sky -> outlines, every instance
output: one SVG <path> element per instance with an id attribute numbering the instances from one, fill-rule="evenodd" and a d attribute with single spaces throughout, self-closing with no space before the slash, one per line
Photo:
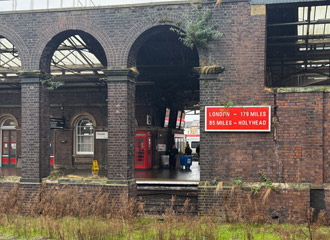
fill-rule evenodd
<path id="1" fill-rule="evenodd" d="M 180 1 L 178 0 L 119 0 L 64 0 L 0 0 L 0 11 L 10 11 L 14 9 L 19 10 L 42 9 L 47 9 L 47 5 L 50 8 L 60 8 L 61 6 L 65 8 L 72 7 L 77 7 L 86 6 L 88 7 L 93 6 L 116 5 L 143 3 L 159 2 L 166 1 Z"/>

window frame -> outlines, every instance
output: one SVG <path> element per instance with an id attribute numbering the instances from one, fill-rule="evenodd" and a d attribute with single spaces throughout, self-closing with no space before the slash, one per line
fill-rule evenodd
<path id="1" fill-rule="evenodd" d="M 75 127 L 75 151 L 76 155 L 94 155 L 94 149 L 95 145 L 94 136 L 95 136 L 94 131 L 95 129 L 93 121 L 90 116 L 81 116 L 76 120 Z M 91 124 L 91 128 L 89 134 L 87 135 L 81 133 L 81 128 L 83 128 L 82 123 L 87 121 Z M 79 146 L 82 144 L 87 144 L 91 145 L 91 150 L 93 151 L 79 151 Z M 82 143 L 82 141 L 80 141 L 84 138 L 86 139 L 88 138 L 92 141 L 89 143 Z"/>

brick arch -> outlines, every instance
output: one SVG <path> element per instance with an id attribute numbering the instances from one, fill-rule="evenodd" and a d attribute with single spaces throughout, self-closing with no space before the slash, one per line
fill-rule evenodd
<path id="1" fill-rule="evenodd" d="M 18 122 L 15 116 L 9 113 L 3 113 L 5 114 L 0 114 L 0 127 L 4 121 L 4 120 L 9 118 L 13 120 L 15 124 L 16 130 L 19 126 L 20 127 Z"/>
<path id="2" fill-rule="evenodd" d="M 19 58 L 20 56 L 22 66 L 20 67 L 23 69 L 28 69 L 29 60 L 30 52 L 20 35 L 11 29 L 6 26 L 0 24 L 0 35 L 4 37 L 14 45 L 18 52 Z"/>
<path id="3" fill-rule="evenodd" d="M 41 30 L 39 36 L 37 36 L 38 42 L 35 46 L 33 52 L 35 53 L 32 57 L 31 65 L 32 69 L 39 69 L 39 65 L 42 58 L 43 53 L 46 48 L 48 43 L 52 41 L 53 38 L 64 32 L 69 31 L 80 31 L 88 34 L 95 38 L 99 42 L 103 49 L 105 53 L 107 61 L 107 66 L 114 62 L 111 59 L 111 53 L 113 52 L 114 46 L 110 38 L 105 31 L 98 28 L 96 23 L 93 23 L 82 18 L 76 18 L 72 16 L 61 16 L 58 20 L 53 23 L 53 25 L 45 25 Z"/>
<path id="4" fill-rule="evenodd" d="M 123 49 L 118 52 L 123 52 L 123 56 L 116 61 L 119 63 L 121 58 L 124 61 L 120 63 L 122 67 L 123 66 L 131 67 L 135 65 L 137 53 L 139 49 L 142 44 L 149 36 L 148 34 L 144 34 L 146 33 L 154 28 L 164 26 L 171 26 L 179 28 L 185 30 L 180 25 L 186 20 L 182 16 L 172 13 L 158 13 L 146 18 L 142 19 L 133 26 L 129 31 L 132 35 L 127 34 L 127 36 L 124 40 Z"/>
<path id="5" fill-rule="evenodd" d="M 80 119 L 82 117 L 86 116 L 90 118 L 93 123 L 93 126 L 96 127 L 97 125 L 97 123 L 94 117 L 92 117 L 94 116 L 86 112 L 81 112 L 76 114 L 75 114 L 73 118 L 71 119 L 70 123 L 70 127 L 74 128 L 79 118 Z"/>

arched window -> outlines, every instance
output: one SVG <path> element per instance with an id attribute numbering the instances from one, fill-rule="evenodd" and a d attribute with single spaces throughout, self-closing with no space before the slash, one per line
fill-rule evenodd
<path id="1" fill-rule="evenodd" d="M 14 121 L 10 118 L 5 119 L 2 123 L 2 129 L 15 129 L 16 125 Z"/>
<path id="2" fill-rule="evenodd" d="M 94 132 L 93 123 L 89 117 L 85 116 L 79 118 L 76 122 L 75 130 L 76 136 L 76 154 L 87 155 L 94 154 Z"/>

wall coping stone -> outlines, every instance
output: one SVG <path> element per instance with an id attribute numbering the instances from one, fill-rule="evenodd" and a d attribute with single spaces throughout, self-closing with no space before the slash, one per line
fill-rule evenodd
<path id="1" fill-rule="evenodd" d="M 37 178 L 20 178 L 19 183 L 22 184 L 41 184 L 42 180 L 43 179 Z"/>
<path id="2" fill-rule="evenodd" d="M 232 189 L 233 187 L 245 189 L 250 189 L 254 187 L 258 187 L 265 186 L 265 182 L 251 182 L 243 183 L 242 185 L 238 186 L 235 185 L 231 182 L 220 182 L 220 186 L 222 183 L 222 187 L 218 187 L 217 185 L 209 185 L 209 183 L 204 182 L 200 182 L 199 187 L 200 188 L 204 188 L 215 189 L 219 188 L 226 189 Z M 273 186 L 274 186 L 279 189 L 286 189 L 305 190 L 310 190 L 312 184 L 308 183 L 274 183 L 273 181 Z M 324 183 L 323 185 L 323 189 L 325 189 Z M 329 190 L 330 188 L 330 183 L 329 185 Z"/>
<path id="3" fill-rule="evenodd" d="M 47 184 L 51 184 L 74 185 L 95 185 L 114 186 L 120 186 L 135 185 L 136 183 L 135 179 L 131 180 L 110 180 L 105 178 L 101 179 L 88 179 L 84 178 L 78 179 L 74 178 L 70 178 L 60 177 L 62 178 L 54 179 L 50 179 L 46 178 L 42 179 L 42 182 Z"/>
<path id="4" fill-rule="evenodd" d="M 330 92 L 330 86 L 311 86 L 309 87 L 284 87 L 275 89 L 276 92 L 279 93 L 302 93 L 319 92 Z"/>
<path id="5" fill-rule="evenodd" d="M 20 177 L 14 176 L 7 176 L 3 177 L 0 177 L 0 184 L 3 183 L 19 183 L 20 181 Z"/>
<path id="6" fill-rule="evenodd" d="M 115 186 L 119 186 L 136 185 L 136 179 L 126 180 L 120 180 L 98 179 L 88 179 L 84 178 L 80 179 L 62 177 L 57 179 L 49 179 L 45 178 L 41 179 L 43 183 L 49 184 L 86 185 L 96 185 Z M 279 189 L 286 189 L 307 190 L 311 189 L 330 190 L 330 183 L 317 184 L 305 183 L 273 183 L 273 185 Z M 0 184 L 7 183 L 34 184 L 41 184 L 40 179 L 23 179 L 17 176 L 6 176 L 0 178 Z M 259 187 L 265 183 L 261 182 L 250 182 L 244 183 L 240 186 L 233 185 L 229 180 L 228 182 L 222 182 L 222 189 L 230 189 L 234 186 L 237 188 L 249 189 L 253 187 Z M 215 185 L 211 185 L 207 182 L 199 182 L 199 184 L 196 182 L 199 188 L 204 188 L 215 189 L 219 186 Z M 37 180 L 39 181 L 32 181 Z"/>

